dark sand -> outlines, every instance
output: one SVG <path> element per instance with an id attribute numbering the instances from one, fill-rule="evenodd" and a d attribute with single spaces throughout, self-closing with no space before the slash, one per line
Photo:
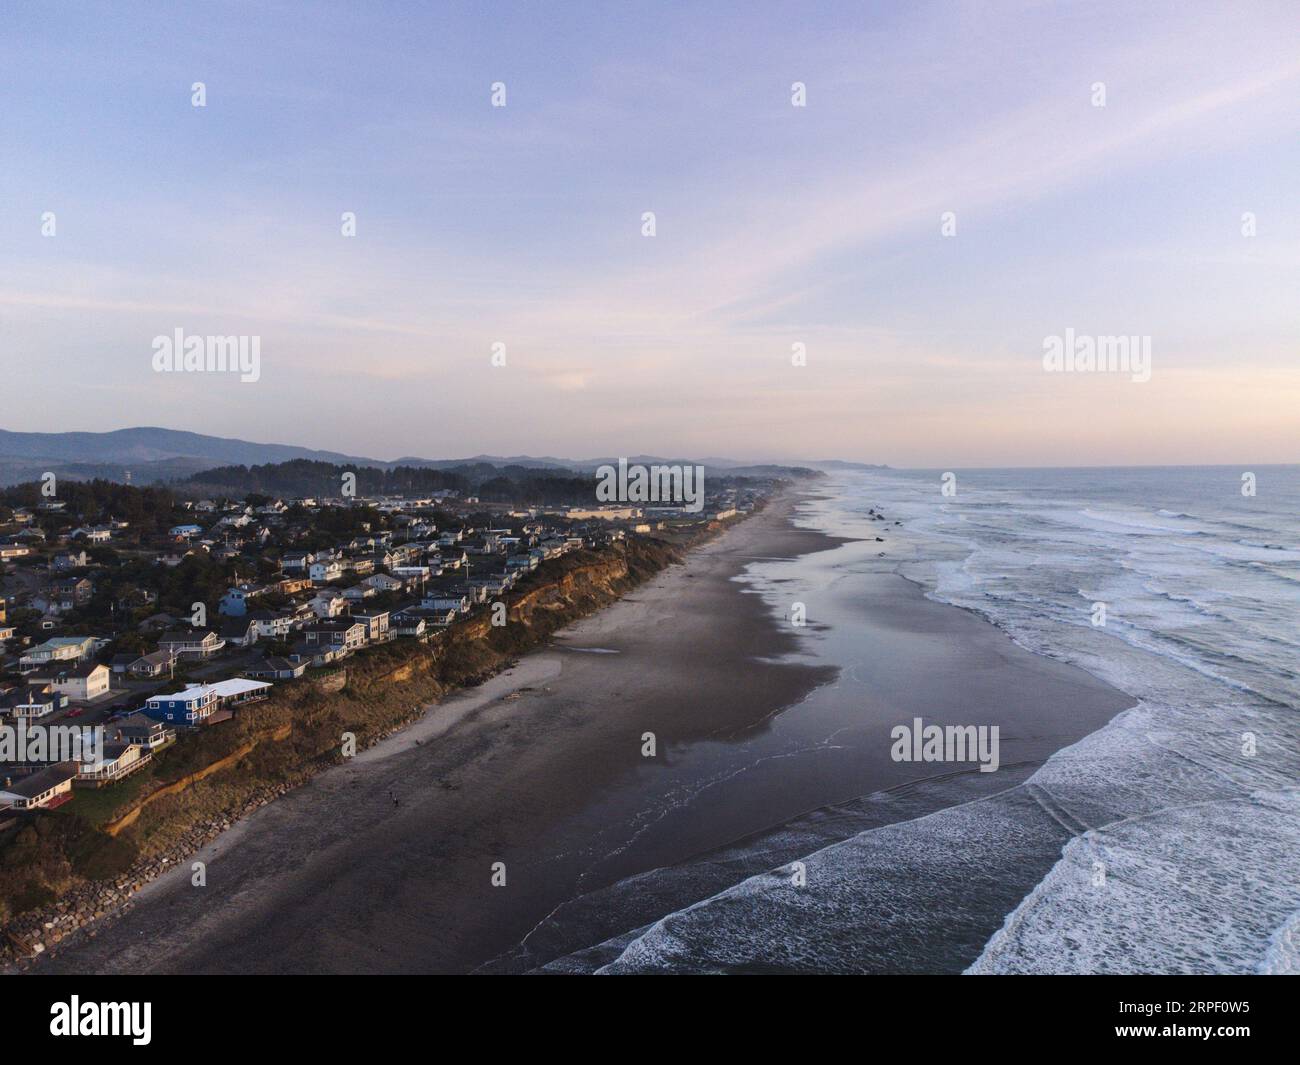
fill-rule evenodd
<path id="1" fill-rule="evenodd" d="M 877 771 L 827 762 L 782 778 L 765 765 L 749 790 L 710 789 L 663 820 L 673 831 L 647 831 L 646 820 L 667 768 L 708 741 L 742 749 L 770 728 L 775 715 L 841 677 L 837 668 L 777 660 L 799 646 L 759 597 L 731 579 L 755 558 L 790 558 L 835 547 L 839 541 L 789 525 L 790 498 L 740 525 L 610 608 L 566 631 L 554 647 L 527 657 L 513 670 L 432 710 L 420 723 L 241 822 L 196 857 L 207 863 L 207 887 L 191 888 L 188 864 L 144 889 L 129 912 L 42 958 L 33 970 L 68 972 L 468 972 L 509 951 L 532 929 L 571 899 L 788 821 L 801 813 L 924 774 L 884 761 Z M 877 712 L 879 728 L 921 713 L 928 720 L 1003 722 L 1003 763 L 1020 762 L 1012 776 L 984 774 L 974 784 L 993 790 L 1008 786 L 1053 751 L 1098 727 L 1132 701 L 1078 670 L 1028 653 L 974 615 L 928 601 L 899 577 L 882 573 L 878 601 L 860 604 L 873 667 L 844 681 L 848 698 Z M 636 923 L 552 937 L 549 956 L 586 946 Z M 656 733 L 660 753 L 653 763 L 641 756 L 642 733 Z M 492 863 L 506 863 L 507 886 L 491 886 Z"/>

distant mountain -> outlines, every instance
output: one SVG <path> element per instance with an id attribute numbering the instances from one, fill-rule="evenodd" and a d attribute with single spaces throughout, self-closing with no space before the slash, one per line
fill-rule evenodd
<path id="1" fill-rule="evenodd" d="M 0 430 L 0 486 L 38 479 L 44 472 L 51 471 L 74 480 L 103 479 L 141 484 L 188 479 L 198 472 L 218 467 L 266 465 L 301 460 L 392 470 L 399 467 L 465 471 L 474 467 L 480 476 L 491 476 L 490 467 L 589 472 L 604 464 L 617 464 L 618 457 L 572 460 L 553 457 L 480 455 L 455 459 L 427 459 L 410 456 L 387 461 L 283 444 L 258 443 L 158 427 L 138 427 L 105 432 L 28 433 Z M 762 476 L 791 471 L 789 465 L 749 464 L 719 457 L 686 459 L 638 455 L 628 457 L 628 462 L 650 465 L 700 464 L 707 470 L 726 470 L 728 474 Z M 852 463 L 806 463 L 821 468 L 852 467 Z"/>
<path id="2" fill-rule="evenodd" d="M 204 460 L 212 464 L 244 464 L 286 461 L 301 458 L 332 462 L 350 462 L 379 465 L 372 460 L 289 445 L 256 443 L 158 427 L 140 427 L 104 432 L 27 433 L 0 430 L 0 459 L 54 460 L 66 463 L 117 464 L 140 464 L 180 458 Z"/>

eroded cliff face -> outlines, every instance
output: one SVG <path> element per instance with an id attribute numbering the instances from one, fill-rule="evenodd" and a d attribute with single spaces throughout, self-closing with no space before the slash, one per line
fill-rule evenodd
<path id="1" fill-rule="evenodd" d="M 138 887 L 185 857 L 240 818 L 343 758 L 344 734 L 352 734 L 359 751 L 413 720 L 425 705 L 460 687 L 480 683 L 526 652 L 544 644 L 555 631 L 606 606 L 680 557 L 683 547 L 640 538 L 599 550 L 583 550 L 543 564 L 505 597 L 507 625 L 493 627 L 489 610 L 436 635 L 427 645 L 403 639 L 348 659 L 343 686 L 306 680 L 277 685 L 270 699 L 244 708 L 234 720 L 182 738 L 139 777 L 120 786 L 120 801 L 107 793 L 97 796 L 94 812 L 78 812 L 76 801 L 58 812 L 37 815 L 33 822 L 0 844 L 0 917 L 16 953 L 27 953 L 39 939 L 57 939 L 125 903 Z"/>

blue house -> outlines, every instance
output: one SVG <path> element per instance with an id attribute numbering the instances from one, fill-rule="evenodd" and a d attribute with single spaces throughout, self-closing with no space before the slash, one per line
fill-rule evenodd
<path id="1" fill-rule="evenodd" d="M 185 689 L 180 692 L 164 695 L 156 695 L 149 698 L 144 708 L 144 713 L 155 719 L 186 727 L 197 727 L 218 707 L 219 695 L 211 686 L 204 685 Z"/>

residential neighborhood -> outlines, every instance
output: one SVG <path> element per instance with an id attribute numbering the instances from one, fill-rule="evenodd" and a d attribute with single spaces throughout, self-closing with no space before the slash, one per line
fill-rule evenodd
<path id="1" fill-rule="evenodd" d="M 462 620 L 483 612 L 548 560 L 576 551 L 728 517 L 757 505 L 758 491 L 725 489 L 704 514 L 671 507 L 593 506 L 586 497 L 557 506 L 487 503 L 449 491 L 419 496 L 278 498 L 250 492 L 243 498 L 185 498 L 169 491 L 99 481 L 63 484 L 58 498 L 45 497 L 34 483 L 0 491 L 0 722 L 102 726 L 107 739 L 100 760 L 66 769 L 54 764 L 0 763 L 0 811 L 33 809 L 71 802 L 80 788 L 110 786 L 146 765 L 187 731 L 218 727 L 281 685 L 336 671 L 351 657 L 396 640 L 429 643 Z"/>

